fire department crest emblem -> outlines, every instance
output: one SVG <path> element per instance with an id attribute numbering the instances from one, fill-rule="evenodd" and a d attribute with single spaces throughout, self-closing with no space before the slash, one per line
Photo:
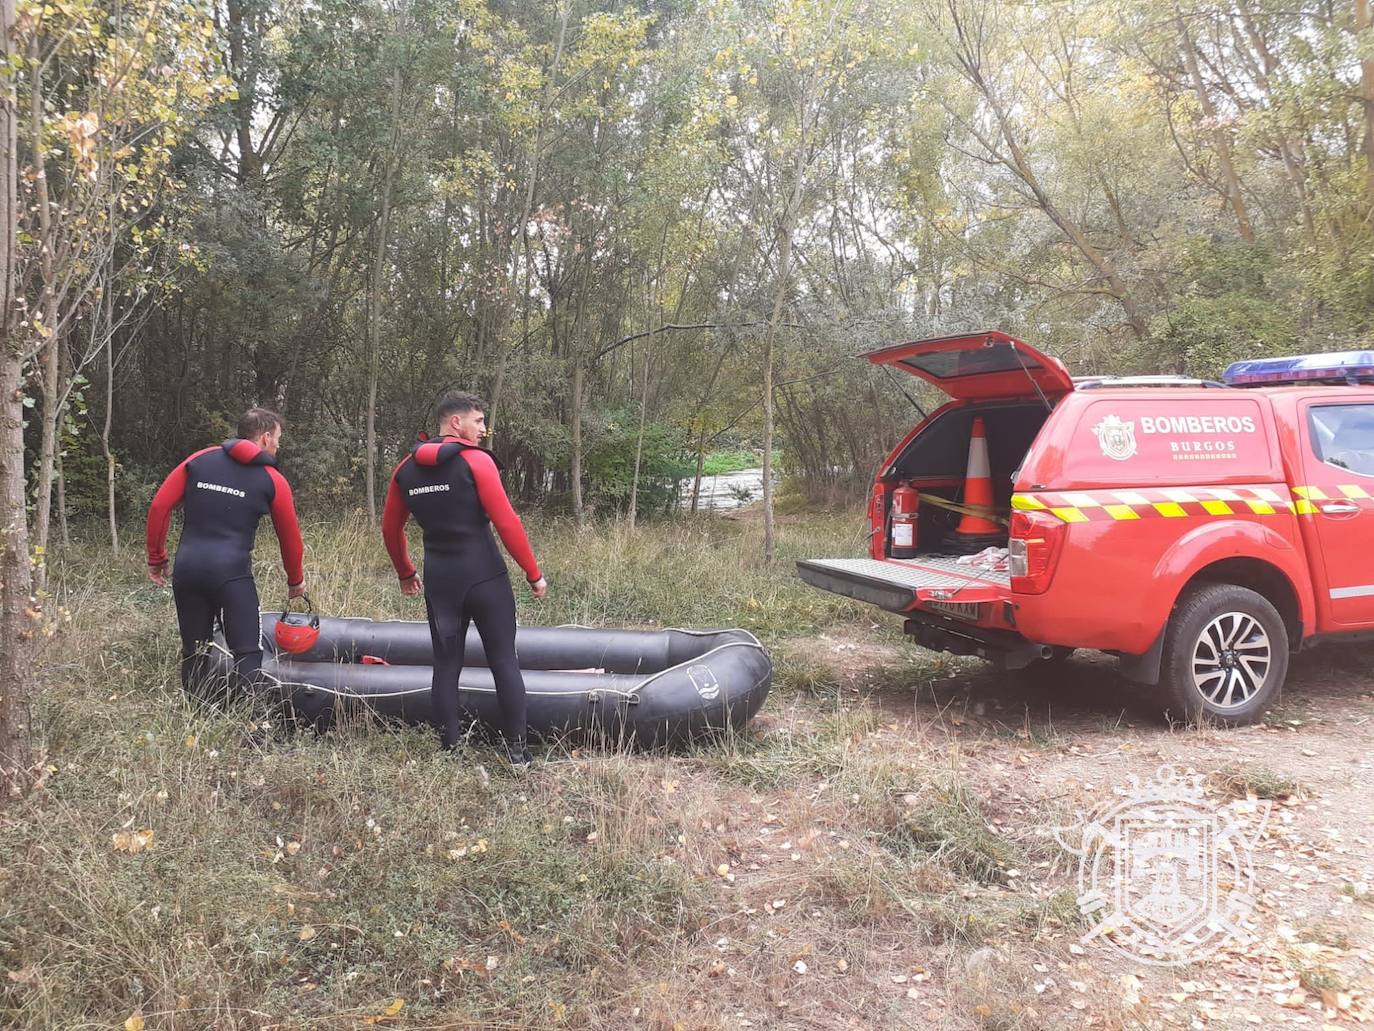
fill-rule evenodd
<path id="1" fill-rule="evenodd" d="M 1132 774 L 1130 787 L 1115 801 L 1074 828 L 1059 828 L 1053 832 L 1062 847 L 1079 857 L 1078 900 L 1080 910 L 1093 925 L 1081 941 L 1100 939 L 1113 949 L 1145 964 L 1176 966 L 1203 958 L 1228 942 L 1253 940 L 1242 924 L 1254 908 L 1252 852 L 1268 820 L 1270 803 L 1242 802 L 1225 812 L 1210 805 L 1203 794 L 1201 775 L 1184 775 L 1166 765 L 1148 782 Z M 1238 818 L 1248 812 L 1252 832 L 1247 836 Z"/>
<path id="2" fill-rule="evenodd" d="M 1103 454 L 1108 458 L 1119 461 L 1128 460 L 1137 453 L 1137 443 L 1135 435 L 1135 422 L 1125 421 L 1114 415 L 1108 415 L 1092 428 Z"/>

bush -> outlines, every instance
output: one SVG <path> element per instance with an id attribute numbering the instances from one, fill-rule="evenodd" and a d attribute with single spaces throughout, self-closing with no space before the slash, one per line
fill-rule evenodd
<path id="1" fill-rule="evenodd" d="M 1184 277 L 1190 282 L 1180 306 L 1157 319 L 1150 342 L 1157 368 L 1168 368 L 1202 378 L 1217 379 L 1231 361 L 1291 354 L 1299 350 L 1299 305 L 1293 304 L 1290 292 L 1297 284 L 1284 280 L 1287 274 L 1275 252 L 1259 246 L 1203 242 L 1193 245 L 1182 259 Z"/>
<path id="2" fill-rule="evenodd" d="M 635 456 L 639 431 L 639 414 L 627 408 L 589 414 L 584 423 L 584 449 L 583 466 L 587 500 L 600 509 L 623 510 L 627 508 L 634 479 Z M 694 474 L 694 465 L 680 457 L 684 444 L 680 428 L 660 423 L 645 424 L 640 463 L 637 508 L 640 512 L 666 511 L 672 508 L 678 496 L 678 482 Z"/>

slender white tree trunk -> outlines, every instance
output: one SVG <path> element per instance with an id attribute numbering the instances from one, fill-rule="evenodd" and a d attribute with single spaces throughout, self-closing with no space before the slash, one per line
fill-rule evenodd
<path id="1" fill-rule="evenodd" d="M 3 77 L 0 96 L 0 807 L 18 790 L 19 777 L 31 765 L 30 712 L 35 685 L 29 658 L 33 624 L 29 615 L 31 582 L 28 531 L 26 519 L 23 435 L 23 343 L 16 331 L 16 307 L 18 296 L 16 245 L 18 216 L 17 97 L 14 75 Z M 14 44 L 16 0 L 0 0 L 0 60 L 9 67 L 22 58 Z"/>
<path id="2" fill-rule="evenodd" d="M 374 526 L 377 522 L 376 473 L 377 459 L 376 410 L 380 368 L 380 333 L 385 261 L 399 144 L 401 91 L 401 69 L 399 62 L 393 67 L 391 98 L 391 130 L 384 167 L 383 186 L 369 291 L 368 360 L 368 398 L 366 418 L 366 448 L 367 454 L 366 485 L 369 519 Z"/>

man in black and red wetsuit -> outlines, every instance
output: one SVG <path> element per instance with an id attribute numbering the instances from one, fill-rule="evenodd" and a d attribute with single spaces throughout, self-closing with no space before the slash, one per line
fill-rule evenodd
<path id="1" fill-rule="evenodd" d="M 171 580 L 182 644 L 182 687 L 191 690 L 198 676 L 198 659 L 212 635 L 214 617 L 220 615 L 226 644 L 234 656 L 237 687 L 246 686 L 262 667 L 259 600 L 250 564 L 259 518 L 269 512 L 277 535 L 291 599 L 304 595 L 303 546 L 290 486 L 275 466 L 283 424 L 278 414 L 254 407 L 237 422 L 237 437 L 190 455 L 168 475 L 153 499 L 148 515 L 146 541 L 150 579 L 159 586 L 166 586 L 168 558 L 164 547 L 173 509 L 184 506 L 184 523 Z"/>
<path id="2" fill-rule="evenodd" d="M 465 640 L 470 621 L 476 624 L 495 683 L 507 748 L 513 765 L 527 765 L 532 761 L 525 742 L 526 722 L 525 688 L 515 649 L 515 601 L 507 571 L 489 528 L 494 524 L 510 554 L 522 568 L 536 598 L 544 598 L 547 589 L 522 524 L 506 496 L 494 456 L 477 445 L 486 432 L 483 402 L 472 394 L 452 392 L 438 406 L 439 439 L 420 442 L 393 472 L 383 514 L 383 540 L 407 596 L 424 592 L 434 655 L 432 702 L 442 726 L 442 747 L 457 752 L 461 735 L 459 689 Z M 409 556 L 403 527 L 412 514 L 423 529 L 425 580 L 423 584 Z"/>

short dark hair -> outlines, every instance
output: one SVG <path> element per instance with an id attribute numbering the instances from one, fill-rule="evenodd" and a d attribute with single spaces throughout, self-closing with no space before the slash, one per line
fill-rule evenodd
<path id="1" fill-rule="evenodd" d="M 238 421 L 236 428 L 237 437 L 247 440 L 254 440 L 264 434 L 284 427 L 284 422 L 281 416 L 275 412 L 265 408 L 253 407 L 248 410 Z"/>
<path id="2" fill-rule="evenodd" d="M 452 414 L 466 414 L 472 411 L 486 411 L 486 405 L 480 397 L 471 393 L 460 391 L 451 391 L 442 398 L 437 407 L 437 419 L 441 426 Z"/>

